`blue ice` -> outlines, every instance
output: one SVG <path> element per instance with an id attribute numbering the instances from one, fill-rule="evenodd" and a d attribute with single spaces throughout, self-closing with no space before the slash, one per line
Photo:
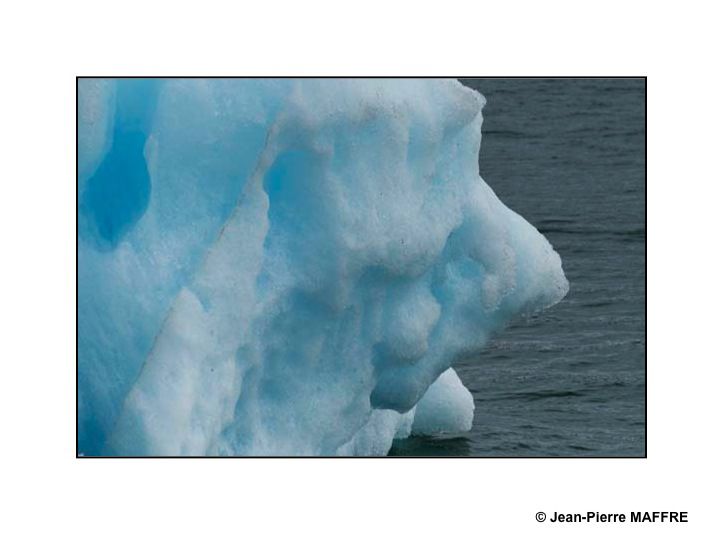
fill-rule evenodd
<path id="1" fill-rule="evenodd" d="M 569 290 L 558 254 L 534 227 L 503 205 L 477 172 L 484 97 L 452 80 L 246 79 L 80 79 L 78 103 L 78 377 L 79 451 L 87 455 L 374 455 L 387 453 L 394 438 L 471 429 L 473 400 L 452 369 L 453 362 L 480 352 L 490 336 L 516 315 L 557 303 Z"/>

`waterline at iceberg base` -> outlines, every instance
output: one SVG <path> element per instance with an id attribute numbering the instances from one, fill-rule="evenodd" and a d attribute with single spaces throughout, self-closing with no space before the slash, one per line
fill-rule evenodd
<path id="1" fill-rule="evenodd" d="M 490 336 L 516 315 L 558 303 L 568 289 L 559 257 L 538 230 L 502 204 L 477 173 L 484 97 L 453 80 L 278 79 L 78 79 L 78 451 L 84 455 L 385 455 L 395 438 L 470 430 L 474 401 L 451 367 L 454 361 L 479 352 Z"/>

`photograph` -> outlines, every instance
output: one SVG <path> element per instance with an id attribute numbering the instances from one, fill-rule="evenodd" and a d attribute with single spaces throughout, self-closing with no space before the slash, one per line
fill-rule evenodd
<path id="1" fill-rule="evenodd" d="M 548 458 L 647 457 L 646 250 L 646 77 L 137 77 L 76 77 L 77 457 L 397 457 Z"/>

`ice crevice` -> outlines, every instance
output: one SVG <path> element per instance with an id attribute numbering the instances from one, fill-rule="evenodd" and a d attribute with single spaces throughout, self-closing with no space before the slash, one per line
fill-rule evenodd
<path id="1" fill-rule="evenodd" d="M 560 259 L 536 229 L 502 204 L 477 173 L 483 96 L 450 80 L 169 80 L 149 85 L 86 78 L 79 88 L 79 224 L 79 281 L 79 450 L 87 454 L 142 455 L 375 455 L 388 453 L 394 438 L 470 430 L 474 400 L 451 367 L 459 357 L 479 353 L 490 335 L 518 314 L 554 304 L 568 291 Z M 140 116 L 144 137 L 144 166 L 113 171 L 113 192 L 123 193 L 117 205 L 95 194 L 93 184 L 116 159 L 117 148 L 136 148 L 117 125 Z M 101 214 L 111 229 L 91 226 Z M 135 187 L 147 174 L 148 190 Z"/>

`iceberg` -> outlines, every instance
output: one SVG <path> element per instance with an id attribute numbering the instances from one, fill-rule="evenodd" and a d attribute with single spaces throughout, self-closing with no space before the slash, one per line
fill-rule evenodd
<path id="1" fill-rule="evenodd" d="M 472 423 L 474 400 L 451 367 L 457 360 L 479 354 L 489 337 L 515 316 L 548 307 L 563 298 L 569 288 L 557 253 L 535 228 L 503 204 L 478 174 L 483 96 L 451 79 L 78 79 L 78 452 L 88 455 L 386 455 L 395 438 L 469 430 Z"/>

